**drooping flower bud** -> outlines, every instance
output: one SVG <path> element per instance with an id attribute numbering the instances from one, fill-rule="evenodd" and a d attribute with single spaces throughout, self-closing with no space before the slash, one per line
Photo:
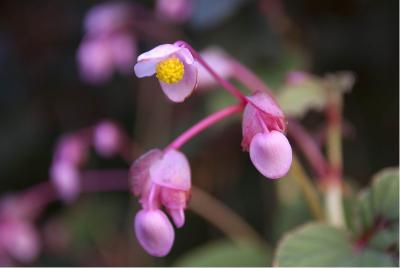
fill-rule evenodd
<path id="1" fill-rule="evenodd" d="M 161 257 L 167 255 L 170 251 L 172 247 L 174 240 L 174 230 L 170 222 L 165 214 L 161 210 L 158 209 L 154 210 L 142 210 L 138 212 L 135 218 L 134 225 L 136 236 L 141 246 L 150 254 L 154 256 Z"/>

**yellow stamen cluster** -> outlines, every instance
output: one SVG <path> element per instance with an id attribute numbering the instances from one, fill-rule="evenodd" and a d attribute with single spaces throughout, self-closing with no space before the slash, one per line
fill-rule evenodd
<path id="1" fill-rule="evenodd" d="M 158 63 L 156 67 L 156 77 L 161 81 L 168 84 L 173 84 L 178 82 L 182 80 L 184 75 L 184 64 L 175 56 L 173 56 L 169 58 Z"/>

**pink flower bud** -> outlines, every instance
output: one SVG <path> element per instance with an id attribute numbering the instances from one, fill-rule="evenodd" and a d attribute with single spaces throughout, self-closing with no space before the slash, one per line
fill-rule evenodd
<path id="1" fill-rule="evenodd" d="M 117 125 L 110 121 L 103 121 L 97 125 L 94 131 L 94 146 L 97 152 L 104 157 L 110 157 L 116 154 L 120 150 L 121 144 L 121 134 L 119 129 Z"/>
<path id="2" fill-rule="evenodd" d="M 68 134 L 70 135 L 63 136 L 58 143 L 55 150 L 54 159 L 57 161 L 64 161 L 69 162 L 77 166 L 81 164 L 86 160 L 87 156 L 88 146 L 84 140 L 78 135 L 72 134 Z"/>
<path id="3" fill-rule="evenodd" d="M 113 63 L 113 57 L 112 53 L 109 48 L 108 40 L 103 38 L 99 38 L 97 39 L 89 40 L 84 40 L 81 44 L 78 50 L 77 55 L 77 59 L 80 72 L 82 79 L 90 83 L 97 84 L 101 84 L 109 80 L 112 76 L 114 68 Z"/>
<path id="4" fill-rule="evenodd" d="M 167 255 L 170 251 L 172 247 L 174 240 L 174 230 L 170 222 L 165 214 L 160 210 L 140 210 L 136 216 L 134 225 L 136 236 L 141 246 L 150 254 L 154 256 L 161 257 Z"/>
<path id="5" fill-rule="evenodd" d="M 71 202 L 76 199 L 80 192 L 80 183 L 79 172 L 77 168 L 72 164 L 66 161 L 62 161 L 58 162 L 54 162 L 52 166 L 50 171 L 50 175 L 53 182 L 61 198 L 67 202 Z"/>
<path id="6" fill-rule="evenodd" d="M 266 177 L 273 179 L 281 178 L 287 173 L 290 167 L 292 159 L 292 150 L 290 145 L 285 135 L 278 131 L 274 130 L 268 133 L 259 133 L 254 136 L 251 142 L 250 147 L 250 157 L 254 165 L 260 173 L 261 173 Z"/>

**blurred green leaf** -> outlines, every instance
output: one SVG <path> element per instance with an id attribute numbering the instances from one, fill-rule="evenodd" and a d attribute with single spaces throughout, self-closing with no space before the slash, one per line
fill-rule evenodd
<path id="1" fill-rule="evenodd" d="M 351 241 L 350 233 L 344 230 L 333 227 L 326 224 L 316 223 L 312 223 L 303 226 L 286 235 L 280 243 L 278 247 L 275 259 L 274 264 L 278 266 L 394 266 L 395 264 L 391 256 L 382 252 L 368 248 L 366 248 L 358 252 L 354 251 Z"/>
<path id="2" fill-rule="evenodd" d="M 326 103 L 327 98 L 326 92 L 322 84 L 315 80 L 310 79 L 298 85 L 294 86 L 286 86 L 282 88 L 277 97 L 278 102 L 284 111 L 286 115 L 296 117 L 301 117 L 305 115 L 308 110 L 313 109 L 318 110 L 318 111 L 323 109 Z"/>
<path id="3" fill-rule="evenodd" d="M 173 266 L 188 267 L 208 267 L 212 266 L 217 267 L 229 266 L 231 267 L 246 266 L 250 267 L 259 266 L 267 266 L 271 264 L 271 253 L 269 248 L 255 245 L 237 246 L 231 242 L 226 240 L 222 240 L 220 241 L 212 242 L 190 252 L 181 258 L 177 260 Z"/>

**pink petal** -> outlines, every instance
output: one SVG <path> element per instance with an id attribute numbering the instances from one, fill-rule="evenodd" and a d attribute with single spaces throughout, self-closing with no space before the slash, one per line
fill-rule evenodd
<path id="1" fill-rule="evenodd" d="M 110 157 L 114 155 L 119 151 L 121 144 L 121 138 L 120 131 L 117 125 L 110 121 L 103 121 L 97 125 L 94 131 L 94 139 L 93 143 L 96 150 L 101 156 L 106 157 Z"/>
<path id="2" fill-rule="evenodd" d="M 150 254 L 154 256 L 161 257 L 167 255 L 170 251 L 172 247 L 174 240 L 174 230 L 170 222 L 165 214 L 160 210 L 140 210 L 136 216 L 134 225 L 136 236 L 141 246 Z"/>
<path id="3" fill-rule="evenodd" d="M 250 144 L 254 136 L 258 133 L 263 131 L 262 127 L 258 118 L 258 110 L 250 103 L 248 103 L 245 107 L 243 114 L 242 131 L 243 138 L 241 144 L 244 151 L 248 151 L 249 149 Z"/>
<path id="4" fill-rule="evenodd" d="M 177 228 L 181 228 L 184 225 L 185 221 L 185 217 L 184 210 L 182 209 L 169 209 L 168 212 Z"/>
<path id="5" fill-rule="evenodd" d="M 152 181 L 157 184 L 165 187 L 179 190 L 188 191 L 191 186 L 191 174 L 189 164 L 184 154 L 174 149 L 170 149 L 164 153 L 160 161 L 155 162 L 150 169 L 150 176 Z"/>
<path id="6" fill-rule="evenodd" d="M 131 167 L 130 172 L 131 189 L 133 193 L 137 196 L 146 196 L 149 194 L 152 183 L 150 177 L 150 173 L 149 169 L 153 164 L 161 159 L 162 153 L 159 149 L 152 149 L 143 155 L 135 161 Z"/>
<path id="7" fill-rule="evenodd" d="M 185 73 L 183 78 L 180 82 L 172 84 L 168 84 L 161 81 L 160 82 L 161 87 L 163 91 L 171 101 L 178 102 L 183 102 L 193 91 L 196 86 L 197 82 L 197 68 L 196 64 L 188 64 L 184 62 Z"/>
<path id="8" fill-rule="evenodd" d="M 281 118 L 284 117 L 283 111 L 281 109 L 273 98 L 266 93 L 264 92 L 259 91 L 254 94 L 254 95 L 247 97 L 247 100 L 252 104 L 258 109 L 270 116 L 275 117 Z"/>
<path id="9" fill-rule="evenodd" d="M 292 157 L 292 150 L 290 145 L 285 135 L 278 131 L 272 131 L 269 133 L 259 133 L 253 137 L 250 146 L 250 157 L 257 170 L 265 176 L 272 179 L 276 179 L 284 176 L 288 171 L 291 165 Z"/>
<path id="10" fill-rule="evenodd" d="M 71 202 L 76 199 L 80 192 L 80 183 L 79 172 L 77 168 L 72 164 L 68 162 L 64 161 L 55 162 L 51 168 L 50 172 L 51 178 L 61 198 L 67 202 Z"/>
<path id="11" fill-rule="evenodd" d="M 191 0 L 158 0 L 156 3 L 156 11 L 162 18 L 173 21 L 174 22 L 182 22 L 188 19 L 191 13 L 192 13 L 193 5 L 193 1 Z"/>

